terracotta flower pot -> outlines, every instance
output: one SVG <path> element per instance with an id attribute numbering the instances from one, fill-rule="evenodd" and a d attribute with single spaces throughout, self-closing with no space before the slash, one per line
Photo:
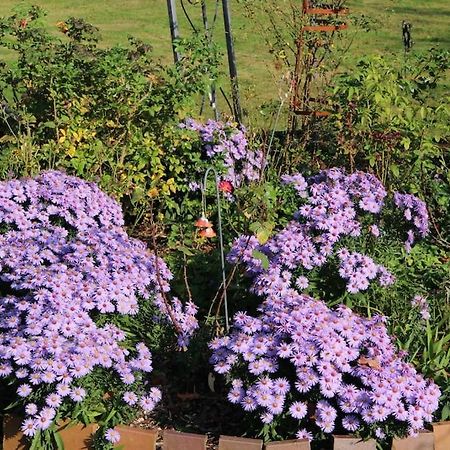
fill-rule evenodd
<path id="1" fill-rule="evenodd" d="M 140 449 L 151 450 L 155 450 L 156 446 L 156 441 L 158 433 L 158 430 L 145 429 L 136 427 L 122 426 L 118 426 L 114 429 L 120 433 L 120 440 L 116 446 L 124 450 L 135 450 Z"/>
<path id="2" fill-rule="evenodd" d="M 394 439 L 392 445 L 392 450 L 434 450 L 434 434 L 431 432 L 423 430 L 425 431 L 419 433 L 417 437 L 410 437 L 403 439 Z"/>
<path id="3" fill-rule="evenodd" d="M 165 430 L 163 434 L 163 450 L 206 450 L 206 443 L 207 439 L 206 436 L 188 433 L 182 433 L 172 430 Z"/>
<path id="4" fill-rule="evenodd" d="M 258 439 L 251 439 L 229 436 L 220 436 L 219 445 L 219 450 L 262 450 L 263 441 Z"/>
<path id="5" fill-rule="evenodd" d="M 345 436 L 333 435 L 333 441 L 334 443 L 333 450 L 376 450 L 376 441 L 372 439 L 371 440 L 363 441 L 359 438 L 350 436 Z"/>
<path id="6" fill-rule="evenodd" d="M 446 450 L 450 449 L 450 421 L 444 421 L 446 422 L 433 423 L 433 429 L 435 450 Z"/>
<path id="7" fill-rule="evenodd" d="M 91 435 L 96 431 L 97 427 L 95 424 L 84 426 L 80 424 L 70 425 L 67 422 L 62 424 L 58 429 L 58 433 L 59 433 L 67 450 L 86 450 L 90 448 Z M 29 446 L 29 442 L 20 429 L 22 421 L 21 418 L 14 416 L 5 416 L 3 423 L 3 450 L 26 450 Z"/>
<path id="8" fill-rule="evenodd" d="M 286 441 L 276 442 L 272 442 L 265 445 L 265 449 L 268 450 L 310 450 L 310 444 L 308 440 L 288 440 Z"/>

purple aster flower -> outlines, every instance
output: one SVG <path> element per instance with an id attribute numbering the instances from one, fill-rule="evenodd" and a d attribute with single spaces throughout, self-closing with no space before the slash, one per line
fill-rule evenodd
<path id="1" fill-rule="evenodd" d="M 294 402 L 293 402 L 289 408 L 289 412 L 292 417 L 299 420 L 303 419 L 306 416 L 307 412 L 307 405 L 305 402 L 298 401 Z"/>
<path id="2" fill-rule="evenodd" d="M 257 405 L 255 399 L 247 395 L 242 399 L 241 404 L 244 410 L 247 411 L 253 411 L 256 409 Z"/>
<path id="3" fill-rule="evenodd" d="M 161 390 L 155 387 L 151 387 L 149 393 L 149 397 L 156 403 L 157 403 L 161 400 L 162 396 Z"/>
<path id="4" fill-rule="evenodd" d="M 21 430 L 24 434 L 25 436 L 30 437 L 34 436 L 38 428 L 37 420 L 30 418 L 24 420 L 21 426 Z"/>
<path id="5" fill-rule="evenodd" d="M 263 424 L 269 424 L 273 422 L 273 418 L 274 418 L 273 414 L 267 412 L 262 414 L 261 414 L 260 418 Z"/>
<path id="6" fill-rule="evenodd" d="M 355 415 L 350 414 L 343 417 L 342 422 L 343 427 L 348 431 L 352 432 L 352 433 L 356 431 L 359 427 L 360 426 L 360 422 L 357 416 Z"/>
<path id="7" fill-rule="evenodd" d="M 149 396 L 142 396 L 140 400 L 139 399 L 139 404 L 144 411 L 145 412 L 150 412 L 154 409 L 155 405 L 155 401 Z"/>
<path id="8" fill-rule="evenodd" d="M 32 389 L 30 385 L 26 384 L 21 384 L 17 389 L 17 394 L 21 397 L 27 397 L 32 391 Z"/>
<path id="9" fill-rule="evenodd" d="M 377 225 L 371 225 L 370 227 L 370 231 L 373 236 L 376 237 L 376 238 L 380 236 L 380 231 Z"/>
<path id="10" fill-rule="evenodd" d="M 62 397 L 58 394 L 56 393 L 52 393 L 47 396 L 46 401 L 47 405 L 51 407 L 56 408 L 61 405 L 62 401 Z"/>
<path id="11" fill-rule="evenodd" d="M 73 401 L 78 402 L 82 401 L 85 397 L 86 396 L 86 392 L 83 388 L 77 387 L 72 388 L 70 396 L 70 397 Z"/>
<path id="12" fill-rule="evenodd" d="M 299 429 L 296 434 L 296 438 L 300 440 L 305 440 L 311 441 L 313 440 L 313 436 L 311 432 L 303 428 L 304 429 Z"/>
<path id="13" fill-rule="evenodd" d="M 95 184 L 55 171 L 47 171 L 32 179 L 0 181 L 0 225 L 4 232 L 0 233 L 0 276 L 11 292 L 0 299 L 0 377 L 13 376 L 28 381 L 18 387 L 18 396 L 27 397 L 35 386 L 46 393 L 46 405 L 55 409 L 61 406 L 63 397 L 69 396 L 76 402 L 82 401 L 88 393 L 76 384 L 76 380 L 90 374 L 94 369 L 111 371 L 125 384 L 143 380 L 141 374 L 152 370 L 151 352 L 143 345 L 132 353 L 122 344 L 126 336 L 125 332 L 107 321 L 97 320 L 103 313 L 126 314 L 132 319 L 139 311 L 139 301 L 152 302 L 163 317 L 154 318 L 161 323 L 168 322 L 176 326 L 180 337 L 186 342 L 198 326 L 195 316 L 197 308 L 191 301 L 186 304 L 175 298 L 172 306 L 165 298 L 172 275 L 164 261 L 148 251 L 143 243 L 128 236 L 125 231 L 123 215 L 117 202 L 103 193 Z M 50 425 L 41 411 L 37 427 L 44 429 Z M 157 391 L 153 391 L 153 397 L 158 397 Z"/>
<path id="14" fill-rule="evenodd" d="M 36 415 L 38 410 L 37 405 L 33 403 L 28 403 L 25 408 L 25 412 L 29 415 L 32 416 Z"/>
<path id="15" fill-rule="evenodd" d="M 124 402 L 131 406 L 136 404 L 138 400 L 138 396 L 133 392 L 125 392 L 123 396 Z"/>
<path id="16" fill-rule="evenodd" d="M 231 123 L 226 123 L 210 120 L 203 124 L 192 119 L 187 119 L 184 124 L 185 129 L 195 131 L 199 135 L 204 152 L 205 157 L 210 160 L 223 167 L 223 181 L 234 187 L 238 187 L 246 183 L 259 180 L 266 163 L 264 154 L 260 149 L 254 150 L 248 147 L 248 143 L 245 134 L 245 130 L 242 126 L 238 127 Z M 233 201 L 233 196 L 227 187 L 226 197 Z M 189 188 L 198 188 L 197 183 L 191 181 Z"/>
<path id="17" fill-rule="evenodd" d="M 381 213 L 387 193 L 379 181 L 371 175 L 359 172 L 348 175 L 338 169 L 331 169 L 307 180 L 307 193 L 294 219 L 262 246 L 254 236 L 240 236 L 235 242 L 228 256 L 230 263 L 240 263 L 251 280 L 251 292 L 262 299 L 254 317 L 242 312 L 236 313 L 230 333 L 211 342 L 211 362 L 218 372 L 246 371 L 247 381 L 238 380 L 228 393 L 228 399 L 252 414 L 256 412 L 264 423 L 269 419 L 282 420 L 287 409 L 290 416 L 305 423 L 305 427 L 296 436 L 311 439 L 318 426 L 325 433 L 333 433 L 337 423 L 350 432 L 362 432 L 374 437 L 377 426 L 383 431 L 395 417 L 411 434 L 426 422 L 430 422 L 439 402 L 439 388 L 430 380 L 425 380 L 411 365 L 404 361 L 405 355 L 397 350 L 387 331 L 385 317 L 375 316 L 369 319 L 359 316 L 343 305 L 331 309 L 322 301 L 304 294 L 308 279 L 304 274 L 321 267 L 332 259 L 331 268 L 338 261 L 338 274 L 346 283 L 347 291 L 354 293 L 366 291 L 375 280 L 384 288 L 395 282 L 395 276 L 368 255 L 343 247 L 340 241 L 345 237 L 347 243 L 354 237 L 367 237 L 367 229 L 361 217 Z M 411 212 L 411 221 L 416 215 L 413 198 L 402 199 Z M 260 259 L 254 257 L 255 250 L 265 255 L 269 263 L 267 268 L 262 267 Z M 313 397 L 317 403 L 315 414 L 308 417 L 308 405 Z M 413 305 L 419 308 L 425 306 L 422 298 L 415 298 Z M 293 379 L 285 380 L 278 374 L 281 367 L 282 374 L 291 373 Z M 374 224 L 369 231 L 375 237 L 380 232 Z M 276 383 L 281 379 L 282 386 Z"/>
<path id="18" fill-rule="evenodd" d="M 114 429 L 110 428 L 106 430 L 105 435 L 105 439 L 109 442 L 113 444 L 115 444 L 119 442 L 121 437 L 120 438 L 120 433 Z"/>
<path id="19" fill-rule="evenodd" d="M 423 296 L 417 295 L 411 300 L 411 305 L 414 307 L 418 308 L 421 316 L 424 320 L 426 320 L 430 319 L 429 307 L 428 304 L 426 300 Z"/>
<path id="20" fill-rule="evenodd" d="M 309 284 L 309 283 L 308 279 L 304 276 L 299 276 L 296 280 L 296 286 L 300 289 L 304 289 L 308 288 Z"/>
<path id="21" fill-rule="evenodd" d="M 41 430 L 44 430 L 50 427 L 53 421 L 53 418 L 51 418 L 45 415 L 39 414 L 36 419 L 36 427 Z"/>

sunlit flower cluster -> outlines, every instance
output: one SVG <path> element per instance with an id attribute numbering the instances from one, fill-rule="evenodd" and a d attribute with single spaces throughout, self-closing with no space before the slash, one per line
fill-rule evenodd
<path id="1" fill-rule="evenodd" d="M 398 435 L 414 434 L 432 419 L 433 412 L 437 409 L 440 392 L 434 382 L 424 379 L 397 351 L 387 331 L 384 317 L 363 318 L 342 304 L 334 309 L 304 292 L 309 286 L 308 271 L 322 267 L 331 259 L 338 261 L 338 274 L 346 283 L 349 294 L 365 291 L 374 280 L 384 287 L 394 283 L 395 278 L 388 270 L 368 256 L 348 249 L 340 241 L 360 236 L 363 231 L 362 216 L 372 218 L 368 233 L 376 240 L 380 234 L 376 221 L 384 206 L 386 192 L 380 182 L 371 175 L 359 172 L 348 175 L 337 169 L 332 169 L 306 180 L 298 176 L 284 177 L 283 182 L 293 184 L 302 204 L 293 221 L 262 245 L 253 236 L 240 236 L 228 256 L 230 262 L 241 263 L 251 279 L 251 290 L 263 299 L 255 316 L 241 310 L 234 317 L 232 331 L 226 336 L 214 339 L 210 344 L 212 351 L 211 363 L 217 373 L 226 374 L 233 379 L 227 399 L 254 414 L 258 412 L 263 423 L 285 420 L 287 425 L 297 437 L 311 439 L 319 433 L 356 433 L 381 439 L 394 433 Z"/>
<path id="2" fill-rule="evenodd" d="M 181 126 L 199 133 L 203 148 L 205 158 L 211 160 L 217 167 L 220 160 L 225 168 L 222 174 L 222 189 L 230 197 L 233 189 L 239 187 L 245 183 L 259 180 L 265 165 L 265 159 L 261 150 L 253 150 L 249 148 L 245 129 L 241 126 L 239 127 L 231 123 L 224 123 L 219 121 L 209 120 L 204 124 L 192 119 L 187 119 Z M 200 188 L 199 184 L 193 181 L 190 186 L 193 189 Z"/>
<path id="3" fill-rule="evenodd" d="M 143 342 L 131 349 L 124 348 L 125 332 L 107 320 L 98 325 L 98 319 L 105 315 L 137 315 L 141 301 L 153 301 L 160 309 L 164 320 L 176 319 L 176 325 L 182 340 L 186 341 L 197 325 L 195 318 L 196 307 L 190 304 L 185 307 L 177 299 L 170 315 L 164 296 L 169 290 L 169 282 L 172 276 L 164 261 L 149 252 L 143 243 L 128 236 L 123 228 L 123 218 L 119 205 L 99 190 L 97 185 L 50 170 L 33 179 L 13 180 L 0 183 L 0 377 L 18 380 L 17 395 L 27 403 L 27 398 L 36 391 L 47 393 L 43 404 L 28 403 L 25 410 L 29 416 L 22 425 L 24 433 L 32 437 L 36 430 L 49 428 L 60 405 L 81 403 L 89 393 L 81 386 L 83 378 L 97 368 L 103 368 L 115 372 L 122 384 L 132 386 L 139 374 L 152 371 L 152 359 L 150 351 Z M 124 400 L 127 404 L 138 403 L 143 410 L 151 410 L 161 396 L 156 387 L 148 397 L 137 398 L 131 391 Z"/>
<path id="4" fill-rule="evenodd" d="M 336 256 L 340 263 L 338 274 L 345 281 L 349 293 L 356 293 L 367 289 L 371 281 L 377 281 L 382 286 L 387 286 L 395 282 L 395 277 L 383 266 L 374 262 L 369 256 L 350 251 L 339 243 L 345 237 L 359 237 L 362 232 L 361 214 L 372 216 L 374 221 L 383 208 L 386 191 L 378 179 L 368 173 L 358 172 L 348 175 L 338 169 L 331 169 L 307 180 L 300 175 L 284 176 L 283 183 L 292 184 L 300 199 L 301 205 L 293 220 L 263 245 L 259 245 L 255 237 L 243 236 L 236 240 L 228 256 L 230 262 L 245 262 L 246 272 L 257 275 L 253 284 L 253 290 L 259 294 L 266 292 L 268 286 L 274 285 L 273 278 L 281 273 L 291 278 L 291 272 L 300 270 L 306 272 L 322 266 L 332 257 Z M 271 263 L 269 269 L 264 272 L 260 260 L 252 254 L 255 249 L 267 255 Z M 373 223 L 371 227 L 371 235 L 378 237 L 380 233 L 377 225 Z"/>

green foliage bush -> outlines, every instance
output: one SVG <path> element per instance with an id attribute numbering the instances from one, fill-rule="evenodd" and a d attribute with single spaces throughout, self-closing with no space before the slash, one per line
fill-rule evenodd
<path id="1" fill-rule="evenodd" d="M 98 182 L 101 187 L 125 204 L 127 213 L 137 217 L 150 199 L 158 199 L 160 204 L 185 188 L 186 174 L 199 163 L 200 154 L 191 150 L 196 137 L 178 128 L 178 123 L 190 111 L 193 96 L 203 91 L 205 83 L 216 76 L 217 53 L 200 38 L 178 42 L 179 51 L 183 56 L 177 65 L 164 67 L 152 58 L 151 46 L 143 42 L 130 38 L 128 47 L 100 48 L 97 29 L 83 20 L 72 18 L 58 24 L 60 35 L 56 36 L 42 25 L 43 12 L 37 6 L 25 11 L 0 20 L 0 45 L 14 55 L 12 64 L 2 63 L 0 69 L 1 122 L 0 127 L 0 177 L 31 175 L 45 169 L 62 169 L 69 173 Z"/>
<path id="2" fill-rule="evenodd" d="M 361 60 L 355 69 L 342 75 L 335 80 L 331 102 L 335 115 L 330 119 L 338 150 L 326 153 L 325 159 L 353 169 L 371 170 L 389 187 L 417 193 L 427 200 L 435 235 L 450 249 L 447 236 L 450 230 L 448 211 L 450 195 L 450 117 L 449 98 L 441 82 L 450 66 L 450 56 L 448 52 L 431 49 L 428 53 L 393 60 L 387 57 L 368 57 Z"/>

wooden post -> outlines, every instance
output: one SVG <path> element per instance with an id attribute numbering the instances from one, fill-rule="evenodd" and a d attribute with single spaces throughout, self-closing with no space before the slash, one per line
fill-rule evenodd
<path id="1" fill-rule="evenodd" d="M 447 422 L 433 423 L 433 430 L 435 445 L 435 450 L 445 450 L 450 448 L 450 421 L 445 421 Z"/>
<path id="2" fill-rule="evenodd" d="M 434 437 L 433 433 L 425 430 L 422 430 L 418 435 L 414 437 L 410 437 L 402 439 L 394 439 L 392 445 L 392 450 L 434 450 Z"/>
<path id="3" fill-rule="evenodd" d="M 206 446 L 207 438 L 205 435 L 200 435 L 188 433 L 183 433 L 177 432 L 173 430 L 164 430 L 163 435 L 163 450 L 206 450 Z"/>
<path id="4" fill-rule="evenodd" d="M 259 439 L 252 439 L 244 438 L 229 436 L 220 436 L 219 445 L 219 450 L 262 450 L 263 445 L 263 441 Z"/>
<path id="5" fill-rule="evenodd" d="M 358 438 L 350 436 L 345 436 L 333 435 L 333 450 L 376 450 L 376 441 L 372 439 L 364 441 Z"/>

